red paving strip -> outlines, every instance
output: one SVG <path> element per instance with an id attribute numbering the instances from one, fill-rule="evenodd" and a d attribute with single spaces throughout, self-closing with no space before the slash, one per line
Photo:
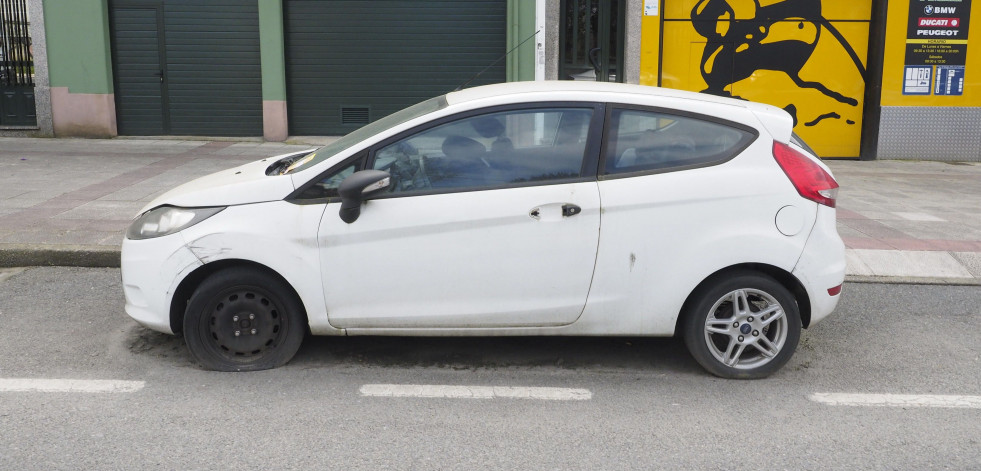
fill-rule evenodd
<path id="1" fill-rule="evenodd" d="M 951 180 L 956 180 L 977 181 L 977 176 L 972 174 L 944 173 L 940 173 L 926 171 L 906 174 L 889 172 L 889 177 L 899 180 L 914 176 L 918 179 L 931 179 L 940 180 L 945 183 Z M 850 184 L 851 179 L 855 179 L 865 177 L 877 179 L 883 178 L 883 174 L 881 170 L 866 171 L 854 169 L 850 169 L 846 172 L 841 172 L 847 174 L 844 185 L 859 187 L 863 186 L 859 184 L 853 185 Z"/>
<path id="2" fill-rule="evenodd" d="M 945 251 L 949 250 L 941 246 L 944 244 L 938 244 L 939 241 L 934 241 L 915 239 L 884 239 L 881 241 L 899 250 L 912 251 Z"/>
<path id="3" fill-rule="evenodd" d="M 278 155 L 291 152 L 292 151 L 281 151 L 277 149 L 267 153 L 251 153 L 235 154 L 231 153 L 223 154 L 211 154 L 199 156 L 199 158 L 203 158 L 219 160 L 257 160 L 272 156 Z M 68 157 L 127 157 L 137 154 L 134 152 L 109 152 L 74 151 L 63 154 Z M 191 152 L 197 153 L 206 147 L 203 145 L 182 153 L 139 153 L 139 156 L 144 159 L 169 159 L 185 155 Z M 53 153 L 50 151 L 12 151 L 4 154 L 10 155 L 14 158 L 24 158 L 25 161 L 32 162 L 31 158 L 34 154 L 45 156 L 49 156 Z M 216 150 L 220 150 L 236 143 L 232 142 L 219 142 L 226 145 Z M 310 148 L 315 148 L 320 146 L 310 146 Z"/>
<path id="4" fill-rule="evenodd" d="M 914 239 L 914 238 L 900 231 L 890 227 L 878 221 L 869 219 L 846 219 L 838 221 L 840 224 L 869 236 L 870 238 L 883 240 L 890 239 Z"/>
<path id="5" fill-rule="evenodd" d="M 107 151 L 103 152 L 83 151 L 71 151 L 60 154 L 65 157 L 128 157 L 137 153 L 130 151 L 125 151 L 113 152 Z M 51 156 L 54 152 L 46 150 L 19 150 L 15 151 L 4 151 L 5 154 L 16 158 L 20 157 L 30 161 L 30 157 L 36 155 L 47 156 Z M 145 153 L 139 152 L 141 158 L 149 159 L 153 158 L 164 159 L 182 155 L 183 153 L 179 152 L 175 153 Z M 200 147 L 194 148 L 199 149 Z"/>
<path id="6" fill-rule="evenodd" d="M 836 213 L 837 219 L 841 220 L 846 219 L 859 219 L 864 220 L 868 218 L 856 212 L 838 207 Z"/>
<path id="7" fill-rule="evenodd" d="M 918 239 L 856 212 L 842 208 L 837 208 L 837 219 L 839 224 L 866 235 L 870 237 L 841 237 L 848 249 L 892 250 L 913 251 L 981 252 L 981 241 L 946 240 L 936 239 Z"/>
<path id="8" fill-rule="evenodd" d="M 926 240 L 941 248 L 938 250 L 958 252 L 981 252 L 981 241 L 971 241 L 949 240 Z"/>
<path id="9" fill-rule="evenodd" d="M 200 158 L 212 158 L 214 152 L 230 146 L 235 142 L 213 141 L 177 154 L 171 154 L 143 167 L 115 176 L 103 181 L 58 196 L 40 203 L 0 217 L 0 229 L 18 229 L 36 225 L 42 221 L 123 189 Z"/>
<path id="10" fill-rule="evenodd" d="M 841 237 L 845 244 L 846 248 L 851 249 L 861 249 L 884 250 L 896 250 L 896 248 L 882 241 L 875 239 L 867 238 Z"/>

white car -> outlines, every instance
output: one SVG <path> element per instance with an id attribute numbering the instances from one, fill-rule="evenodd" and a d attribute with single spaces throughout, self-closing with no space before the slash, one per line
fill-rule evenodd
<path id="1" fill-rule="evenodd" d="M 294 356 L 307 332 L 317 335 L 520 336 L 683 336 L 694 358 L 712 374 L 732 378 L 762 378 L 781 368 L 794 353 L 802 329 L 820 321 L 835 309 L 845 274 L 844 246 L 836 230 L 835 201 L 838 186 L 825 165 L 792 134 L 792 117 L 778 108 L 756 103 L 636 85 L 572 82 L 522 82 L 471 88 L 430 99 L 365 126 L 322 148 L 263 160 L 200 178 L 171 190 L 148 205 L 133 222 L 121 247 L 126 312 L 142 325 L 166 333 L 183 334 L 192 355 L 207 369 L 240 371 L 282 366 Z"/>

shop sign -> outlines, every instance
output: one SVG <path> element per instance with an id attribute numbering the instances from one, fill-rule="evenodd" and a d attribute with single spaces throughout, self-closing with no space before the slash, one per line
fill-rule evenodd
<path id="1" fill-rule="evenodd" d="M 903 95 L 935 95 L 946 96 L 963 94 L 970 14 L 971 0 L 910 0 L 906 44 Z"/>

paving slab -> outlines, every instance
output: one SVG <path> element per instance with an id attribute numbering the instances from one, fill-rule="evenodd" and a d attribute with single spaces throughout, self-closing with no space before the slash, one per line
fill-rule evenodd
<path id="1" fill-rule="evenodd" d="M 846 275 L 869 276 L 874 276 L 875 274 L 872 270 L 859 255 L 856 250 L 850 249 L 846 249 Z"/>
<path id="2" fill-rule="evenodd" d="M 954 256 L 947 252 L 874 250 L 862 249 L 856 249 L 851 251 L 853 257 L 857 258 L 870 271 L 872 276 L 897 277 L 927 277 L 950 278 L 973 278 L 973 276 Z"/>
<path id="3" fill-rule="evenodd" d="M 976 278 L 981 278 L 981 252 L 953 252 L 952 256 Z"/>

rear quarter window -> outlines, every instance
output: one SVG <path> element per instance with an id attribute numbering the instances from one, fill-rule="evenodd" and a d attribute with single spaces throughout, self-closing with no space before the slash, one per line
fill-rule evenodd
<path id="1" fill-rule="evenodd" d="M 611 175 L 640 172 L 670 171 L 722 163 L 734 157 L 752 142 L 757 134 L 750 130 L 709 119 L 654 111 L 626 109 L 613 109 L 609 135 L 606 147 L 604 169 L 606 174 Z"/>

